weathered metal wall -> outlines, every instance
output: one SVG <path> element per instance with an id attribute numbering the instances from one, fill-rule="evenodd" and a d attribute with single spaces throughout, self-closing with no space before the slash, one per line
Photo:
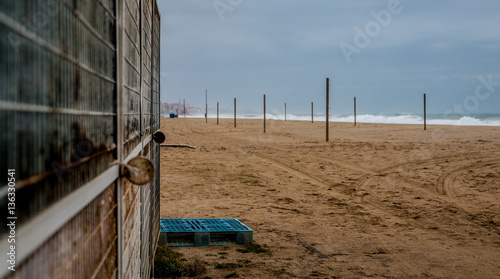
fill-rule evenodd
<path id="1" fill-rule="evenodd" d="M 152 140 L 152 133 L 159 129 L 159 66 L 160 18 L 156 0 L 1 0 L 0 6 L 0 147 L 0 210 L 6 221 L 7 203 L 7 169 L 16 169 L 16 204 L 18 255 L 15 272 L 0 271 L 0 278 L 149 278 L 159 233 L 159 144 Z M 149 157 L 155 166 L 155 177 L 147 185 L 137 186 L 120 177 L 118 166 L 114 162 L 127 160 L 138 155 Z M 3 255 L 0 259 L 5 263 L 3 249 L 7 249 L 6 226 L 0 226 L 0 247 Z"/>
<path id="2" fill-rule="evenodd" d="M 152 18 L 153 0 L 143 0 L 142 21 L 142 36 L 141 40 L 142 44 L 142 113 L 142 134 L 146 136 L 151 135 L 152 113 L 152 85 L 152 65 L 151 61 L 152 49 Z M 150 231 L 151 225 L 149 217 L 151 213 L 151 190 L 154 185 L 154 179 L 153 181 L 141 188 L 141 219 L 142 223 L 141 232 L 141 243 L 151 243 L 151 236 Z M 152 264 L 148 261 L 144 259 L 141 263 L 141 276 L 144 276 L 150 272 L 149 268 Z M 143 245 L 141 248 L 141 258 L 148 259 L 150 254 L 150 246 Z M 149 144 L 144 147 L 143 155 L 145 156 L 152 157 L 151 150 L 153 144 Z"/>
<path id="3" fill-rule="evenodd" d="M 2 15 L 1 40 L 2 77 L 0 96 L 1 107 L 0 118 L 2 128 L 2 157 L 0 169 L 16 169 L 17 206 L 23 210 L 18 211 L 19 222 L 26 222 L 35 214 L 51 205 L 105 171 L 114 159 L 113 153 L 115 149 L 116 88 L 114 62 L 115 56 L 114 3 L 97 1 L 91 6 L 88 1 L 63 2 L 55 1 L 3 1 L 0 5 Z M 0 180 L 4 184 L 7 180 L 5 171 L 1 171 Z M 2 206 L 2 213 L 6 212 Z"/>
<path id="4" fill-rule="evenodd" d="M 125 126 L 124 133 L 123 153 L 124 157 L 128 156 L 138 144 L 142 144 L 140 131 L 141 117 L 141 36 L 141 0 L 125 0 L 123 10 L 124 15 L 123 20 L 123 38 L 122 42 L 123 46 L 123 106 L 124 112 L 123 125 Z M 139 278 L 140 273 L 140 234 L 141 230 L 140 213 L 140 190 L 127 181 L 123 181 L 123 253 L 122 257 L 123 269 L 123 278 Z"/>
<path id="5" fill-rule="evenodd" d="M 112 185 L 67 223 L 64 227 L 51 237 L 12 273 L 8 278 L 93 278 L 115 278 L 117 273 L 116 260 L 117 249 L 116 245 L 117 239 L 115 226 L 116 218 L 115 185 Z"/>
<path id="6" fill-rule="evenodd" d="M 140 23 L 140 0 L 125 0 L 123 10 L 124 15 L 123 20 L 123 29 L 124 33 L 122 42 L 123 46 L 123 106 L 124 112 L 123 125 L 125 125 L 124 134 L 124 147 L 123 151 L 125 156 L 129 155 L 132 151 L 141 141 L 140 133 L 141 81 L 141 49 L 140 40 L 141 36 Z"/>
<path id="7" fill-rule="evenodd" d="M 154 1 L 153 11 L 152 38 L 152 125 L 152 131 L 156 131 L 160 129 L 160 66 L 160 31 L 161 21 L 157 3 L 158 2 Z M 160 153 L 160 144 L 152 142 L 151 159 L 154 163 L 155 167 L 155 176 L 151 186 L 151 205 L 150 224 L 151 240 L 153 244 L 157 244 L 160 234 Z M 157 245 L 151 245 L 150 255 L 155 255 Z"/>

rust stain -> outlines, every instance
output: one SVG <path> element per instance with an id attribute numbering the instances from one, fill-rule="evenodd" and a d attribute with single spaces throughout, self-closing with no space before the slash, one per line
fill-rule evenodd
<path id="1" fill-rule="evenodd" d="M 74 65 L 74 100 L 75 102 L 79 102 L 80 93 L 81 85 L 80 66 L 77 64 L 78 65 Z"/>

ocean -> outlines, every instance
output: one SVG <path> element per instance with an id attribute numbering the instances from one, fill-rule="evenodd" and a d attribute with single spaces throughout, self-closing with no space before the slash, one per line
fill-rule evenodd
<path id="1" fill-rule="evenodd" d="M 467 115 L 451 114 L 427 114 L 427 125 L 452 125 L 475 126 L 500 126 L 500 114 L 483 113 L 481 114 L 471 114 Z M 356 118 L 357 123 L 370 123 L 393 124 L 423 124 L 423 115 L 409 114 L 359 114 Z M 329 122 L 354 122 L 354 116 L 352 115 L 330 115 Z M 287 114 L 287 120 L 311 121 L 311 114 Z M 242 113 L 237 115 L 237 119 L 263 119 L 263 113 Z M 284 120 L 284 114 L 278 114 L 266 113 L 266 119 L 280 120 Z M 314 121 L 323 122 L 326 120 L 325 114 L 314 114 Z M 219 118 L 234 118 L 233 114 L 221 113 Z M 205 118 L 204 114 L 199 115 L 186 115 L 186 118 Z M 216 114 L 209 113 L 208 118 L 216 118 Z M 182 114 L 178 117 L 184 117 Z"/>

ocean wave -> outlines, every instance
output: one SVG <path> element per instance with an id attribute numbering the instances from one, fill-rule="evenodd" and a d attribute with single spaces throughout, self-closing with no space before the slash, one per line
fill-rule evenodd
<path id="1" fill-rule="evenodd" d="M 500 115 L 489 115 L 485 116 L 481 115 L 473 116 L 460 116 L 454 115 L 448 118 L 438 115 L 427 116 L 427 124 L 432 125 L 451 125 L 474 126 L 500 126 Z M 397 124 L 423 124 L 424 121 L 422 116 L 410 114 L 384 115 L 366 114 L 357 115 L 356 120 L 359 123 Z M 329 122 L 354 122 L 354 115 L 333 115 L 329 117 Z M 263 119 L 263 114 L 255 113 L 243 113 L 237 115 L 237 119 Z M 287 114 L 287 120 L 304 121 L 311 121 L 311 115 L 303 115 Z M 275 120 L 284 120 L 284 114 L 266 114 L 266 119 Z M 323 114 L 316 114 L 314 117 L 314 121 L 322 122 L 326 121 L 326 116 Z M 231 114 L 222 114 L 218 117 L 225 119 L 231 119 L 235 116 Z M 204 114 L 202 115 L 186 115 L 187 118 L 205 118 Z M 209 119 L 216 118 L 216 116 L 209 115 Z"/>

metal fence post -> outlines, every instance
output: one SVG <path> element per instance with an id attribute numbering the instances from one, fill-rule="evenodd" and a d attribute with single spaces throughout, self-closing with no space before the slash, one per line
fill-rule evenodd
<path id="1" fill-rule="evenodd" d="M 123 113 L 124 115 L 123 106 L 123 71 L 122 67 L 123 51 L 123 20 L 124 2 L 120 1 L 117 1 L 116 10 L 116 49 L 117 53 L 116 58 L 116 96 L 117 100 L 116 133 L 115 139 L 117 144 L 116 158 L 118 162 L 122 162 L 124 154 L 123 149 L 124 138 L 123 137 Z M 117 257 L 116 255 L 117 273 L 116 278 L 121 279 L 123 274 L 123 218 L 122 214 L 123 210 L 123 187 L 122 178 L 119 177 L 116 181 L 116 190 L 117 216 L 116 221 L 117 243 Z"/>

